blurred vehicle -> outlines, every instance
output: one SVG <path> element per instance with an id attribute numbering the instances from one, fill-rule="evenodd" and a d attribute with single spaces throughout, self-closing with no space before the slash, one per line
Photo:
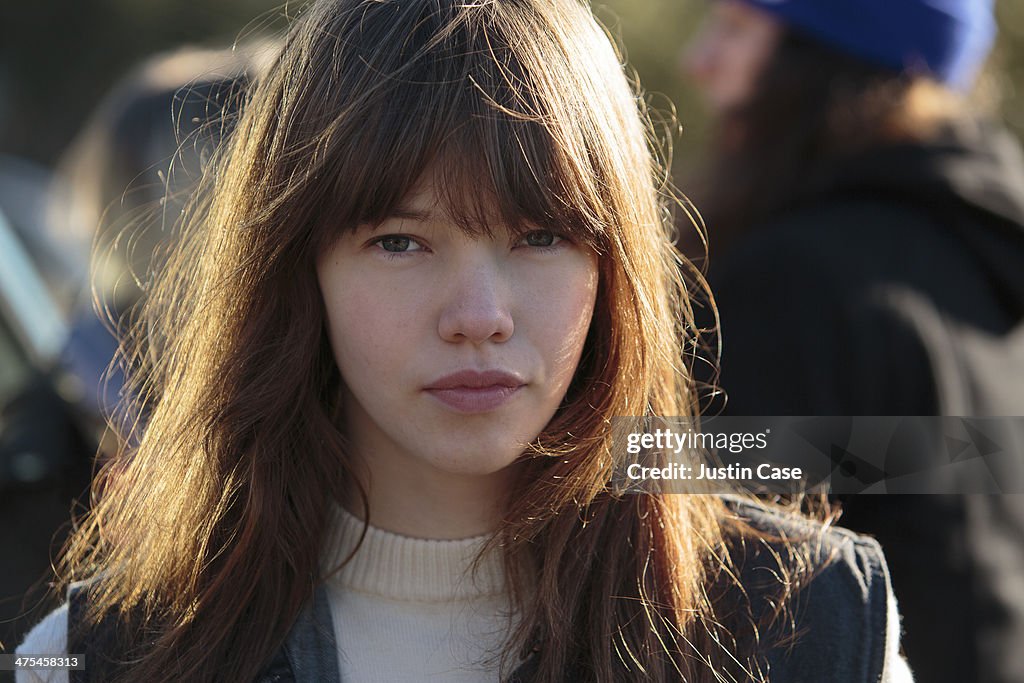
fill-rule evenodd
<path id="1" fill-rule="evenodd" d="M 117 408 L 128 389 L 120 362 L 115 362 L 120 336 L 144 294 L 169 240 L 174 240 L 177 218 L 188 202 L 207 159 L 230 128 L 244 89 L 274 45 L 255 43 L 247 48 L 216 50 L 184 48 L 156 56 L 139 65 L 110 91 L 51 173 L 25 161 L 0 157 L 0 217 L 0 273 L 0 489 L 5 495 L 0 507 L 0 546 L 14 551 L 0 554 L 0 643 L 11 650 L 44 610 L 51 563 L 65 539 L 73 505 L 84 509 L 92 470 L 126 430 L 108 428 L 108 422 L 123 426 Z"/>
<path id="2" fill-rule="evenodd" d="M 0 160 L 0 260 L 0 491 L 47 485 L 62 480 L 69 468 L 76 469 L 81 459 L 88 458 L 92 450 L 80 436 L 72 405 L 78 395 L 77 386 L 60 371 L 60 356 L 68 341 L 69 330 L 64 311 L 86 268 L 72 255 L 55 244 L 41 226 L 48 174 L 27 163 L 7 158 Z"/>
<path id="3" fill-rule="evenodd" d="M 50 560 L 63 542 L 63 530 L 72 504 L 87 488 L 95 442 L 81 426 L 74 403 L 81 389 L 62 369 L 61 356 L 70 336 L 64 308 L 80 287 L 85 267 L 50 238 L 41 223 L 50 174 L 21 160 L 0 157 L 0 495 L 0 610 L 0 645 L 11 649 L 26 627 L 32 623 L 45 606 L 34 604 L 46 591 L 42 578 Z"/>

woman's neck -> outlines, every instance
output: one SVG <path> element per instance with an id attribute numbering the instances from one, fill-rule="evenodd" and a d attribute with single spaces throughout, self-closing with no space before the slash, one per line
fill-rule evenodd
<path id="1" fill-rule="evenodd" d="M 515 465 L 488 475 L 469 474 L 461 475 L 424 468 L 401 469 L 382 467 L 378 463 L 360 476 L 366 496 L 366 502 L 355 484 L 351 485 L 342 504 L 347 511 L 362 520 L 366 520 L 379 529 L 415 538 L 432 539 L 464 539 L 492 532 L 498 528 L 504 506 L 504 498 L 513 481 Z"/>

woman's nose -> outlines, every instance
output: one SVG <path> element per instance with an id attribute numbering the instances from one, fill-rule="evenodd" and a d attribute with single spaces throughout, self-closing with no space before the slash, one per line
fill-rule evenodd
<path id="1" fill-rule="evenodd" d="M 510 305 L 510 288 L 498 264 L 488 259 L 478 259 L 452 273 L 447 280 L 445 305 L 442 309 L 438 325 L 438 332 L 443 340 L 458 343 L 467 341 L 477 345 L 488 341 L 503 343 L 512 336 L 514 328 Z"/>

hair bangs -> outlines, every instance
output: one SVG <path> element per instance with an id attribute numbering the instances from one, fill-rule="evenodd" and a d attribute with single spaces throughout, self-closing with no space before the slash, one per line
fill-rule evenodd
<path id="1" fill-rule="evenodd" d="M 325 188 L 317 215 L 321 248 L 348 230 L 380 223 L 395 214 L 426 178 L 432 180 L 447 216 L 469 234 L 490 234 L 497 228 L 519 233 L 538 228 L 548 229 L 601 252 L 605 249 L 608 227 L 615 222 L 602 198 L 591 149 L 607 142 L 594 140 L 586 121 L 556 111 L 568 100 L 584 97 L 574 91 L 575 76 L 544 26 L 545 18 L 513 3 L 487 3 L 454 6 L 415 1 L 360 3 L 359 21 L 348 15 L 320 51 L 323 58 L 332 58 L 336 83 L 322 103 L 335 113 L 319 143 L 327 150 L 322 174 L 309 175 L 309 183 Z M 387 42 L 388 35 L 396 30 L 405 36 L 400 49 Z"/>

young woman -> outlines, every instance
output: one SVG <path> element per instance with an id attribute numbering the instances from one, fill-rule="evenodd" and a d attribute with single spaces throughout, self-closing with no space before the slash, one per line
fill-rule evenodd
<path id="1" fill-rule="evenodd" d="M 72 680 L 329 681 L 897 680 L 899 623 L 880 551 L 874 542 L 735 499 L 704 495 L 616 494 L 609 482 L 624 449 L 613 449 L 610 420 L 618 416 L 693 415 L 696 391 L 684 362 L 698 342 L 670 226 L 673 197 L 648 146 L 651 131 L 612 46 L 584 4 L 571 0 L 326 0 L 310 5 L 289 32 L 279 57 L 245 102 L 233 137 L 209 175 L 208 203 L 197 208 L 145 310 L 146 356 L 133 359 L 150 400 L 140 439 L 102 470 L 93 511 L 78 529 L 63 566 L 71 600 L 30 634 L 20 653 L 85 653 L 85 671 L 73 671 Z"/>
<path id="2" fill-rule="evenodd" d="M 970 91 L 994 37 L 993 3 L 982 0 L 854 0 L 816 1 L 717 0 L 690 53 L 691 72 L 717 116 L 709 166 L 698 173 L 708 190 L 697 202 L 708 222 L 712 249 L 709 279 L 721 312 L 721 380 L 731 414 L 1007 416 L 1024 414 L 1024 158 L 1016 138 L 984 115 Z M 1024 638 L 1024 499 L 1018 496 L 861 496 L 847 501 L 842 524 L 877 536 L 886 552 L 905 619 L 907 657 L 919 679 L 944 683 L 1024 680 L 1024 662 L 1018 645 Z M 929 455 L 937 468 L 957 458 L 937 450 Z M 894 455 L 887 468 L 898 472 L 900 456 Z M 965 634 L 950 624 L 970 624 Z"/>

